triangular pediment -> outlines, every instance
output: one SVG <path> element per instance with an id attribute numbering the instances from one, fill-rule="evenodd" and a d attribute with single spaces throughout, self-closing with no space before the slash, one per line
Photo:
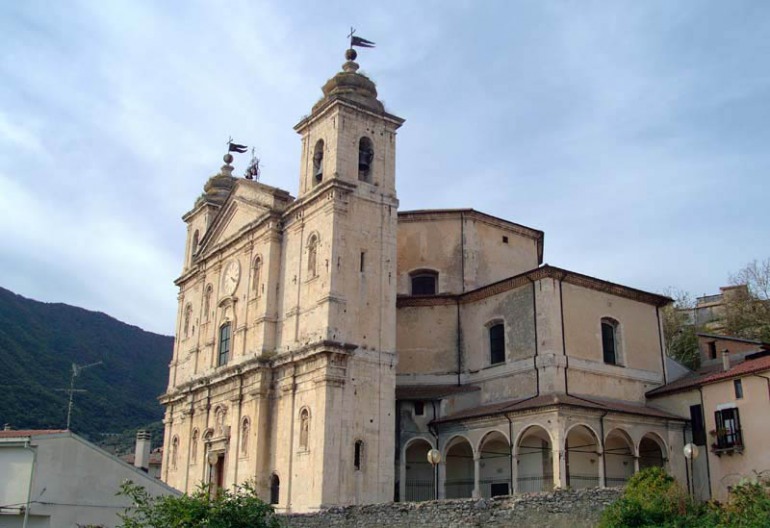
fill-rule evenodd
<path id="1" fill-rule="evenodd" d="M 257 182 L 248 182 L 240 181 L 235 186 L 220 210 L 212 222 L 207 232 L 201 241 L 197 257 L 199 258 L 245 234 L 273 213 L 280 213 L 292 199 L 286 192 Z"/>

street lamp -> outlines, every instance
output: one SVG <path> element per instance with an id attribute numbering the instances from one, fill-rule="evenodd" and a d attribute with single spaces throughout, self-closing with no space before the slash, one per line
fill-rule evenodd
<path id="1" fill-rule="evenodd" d="M 438 501 L 438 465 L 441 461 L 442 457 L 440 451 L 436 449 L 430 449 L 427 454 L 427 459 L 429 463 L 433 466 L 434 474 L 434 498 Z"/>
<path id="2" fill-rule="evenodd" d="M 683 449 L 683 453 L 689 465 L 690 482 L 688 482 L 688 490 L 690 491 L 690 495 L 694 497 L 694 482 L 693 461 L 698 458 L 699 454 L 699 450 L 698 446 L 692 443 L 687 443 Z"/>

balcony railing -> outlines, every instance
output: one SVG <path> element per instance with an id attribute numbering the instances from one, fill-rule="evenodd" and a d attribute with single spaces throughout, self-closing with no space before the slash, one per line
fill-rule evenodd
<path id="1" fill-rule="evenodd" d="M 735 451 L 739 453 L 743 451 L 744 447 L 742 435 L 742 431 L 739 427 L 738 429 L 727 429 L 718 431 L 716 435 L 716 440 L 711 447 L 713 452 L 719 456 L 724 453 L 731 454 Z"/>
<path id="2" fill-rule="evenodd" d="M 568 473 L 567 483 L 568 481 L 568 486 L 574 489 L 580 489 L 594 487 L 599 487 L 599 479 L 598 475 L 569 474 Z"/>
<path id="3" fill-rule="evenodd" d="M 629 477 L 605 477 L 605 487 L 620 487 L 625 486 L 627 482 Z"/>
<path id="4" fill-rule="evenodd" d="M 494 479 L 480 479 L 481 496 L 485 498 L 489 498 L 497 496 L 511 495 L 510 484 L 510 479 L 506 478 L 498 478 Z"/>

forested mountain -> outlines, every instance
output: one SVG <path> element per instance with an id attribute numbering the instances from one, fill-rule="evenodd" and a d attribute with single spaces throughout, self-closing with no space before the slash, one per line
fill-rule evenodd
<path id="1" fill-rule="evenodd" d="M 87 391 L 75 393 L 71 430 L 97 442 L 103 440 L 105 435 L 123 432 L 161 419 L 163 411 L 156 398 L 166 389 L 169 362 L 172 354 L 173 338 L 151 333 L 119 321 L 105 314 L 62 304 L 43 303 L 25 298 L 0 287 L 0 426 L 8 422 L 14 429 L 31 428 L 65 428 L 68 396 L 63 390 L 69 387 L 73 364 L 85 365 L 101 361 L 100 365 L 83 370 L 76 378 L 76 388 Z"/>

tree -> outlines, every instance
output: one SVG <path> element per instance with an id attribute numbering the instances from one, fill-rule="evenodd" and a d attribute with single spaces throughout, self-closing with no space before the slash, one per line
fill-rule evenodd
<path id="1" fill-rule="evenodd" d="M 700 356 L 698 348 L 697 334 L 698 330 L 688 312 L 694 308 L 695 304 L 689 293 L 670 286 L 663 293 L 675 301 L 662 309 L 662 318 L 665 346 L 668 355 L 694 371 L 700 366 Z"/>
<path id="2" fill-rule="evenodd" d="M 282 526 L 272 507 L 258 498 L 253 484 L 249 483 L 236 487 L 235 491 L 219 490 L 213 498 L 209 487 L 203 484 L 191 495 L 153 497 L 142 487 L 126 480 L 122 485 L 119 494 L 130 498 L 134 505 L 126 509 L 120 516 L 123 521 L 121 528 L 278 528 Z"/>
<path id="3" fill-rule="evenodd" d="M 745 286 L 745 288 L 734 288 L 725 294 L 725 329 L 728 334 L 749 339 L 757 339 L 770 343 L 770 258 L 762 261 L 754 260 L 736 273 L 730 275 L 730 283 L 734 286 Z"/>

